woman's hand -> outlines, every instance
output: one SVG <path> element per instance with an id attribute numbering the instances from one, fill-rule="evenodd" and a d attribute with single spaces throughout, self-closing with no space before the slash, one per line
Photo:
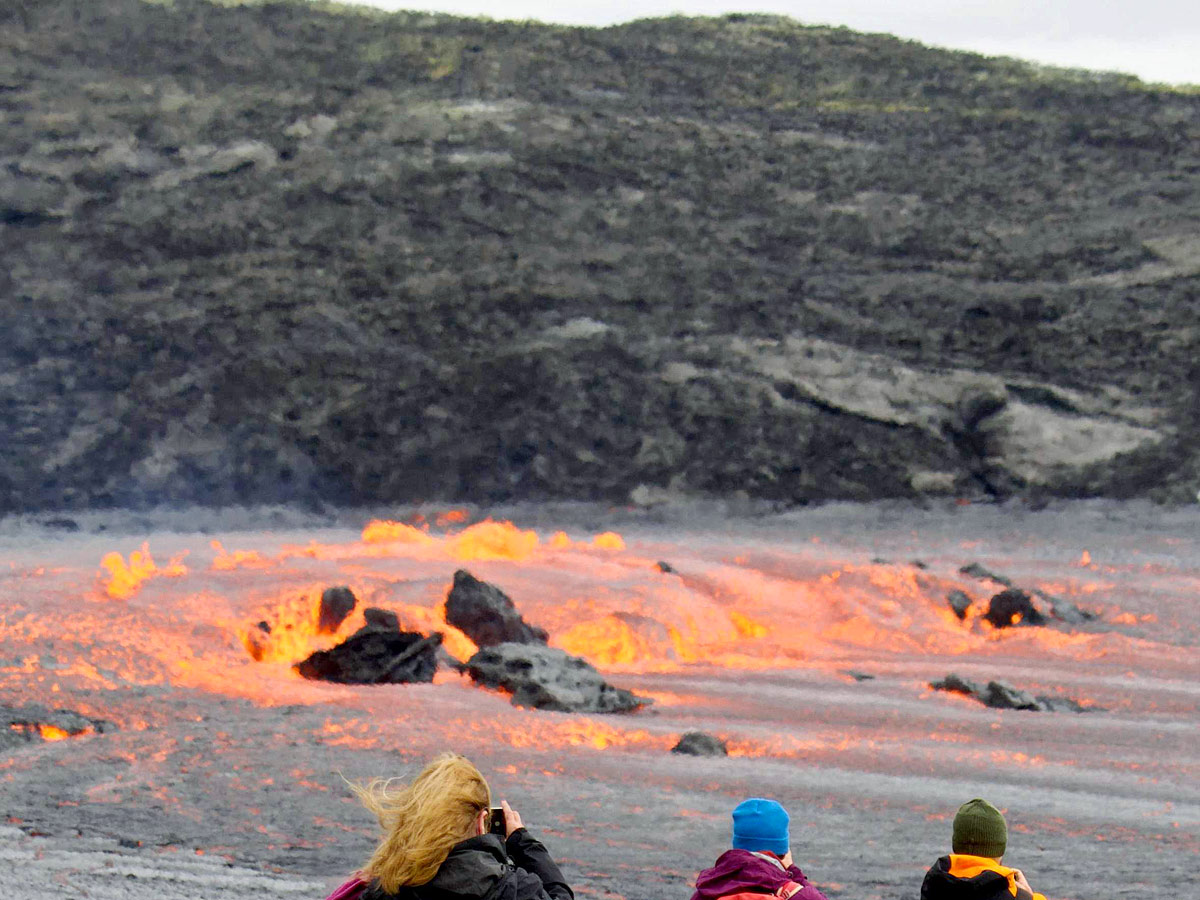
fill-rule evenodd
<path id="1" fill-rule="evenodd" d="M 502 800 L 501 804 L 504 814 L 506 830 L 506 838 L 511 835 L 514 831 L 524 827 L 522 819 L 519 813 L 511 807 L 506 800 Z"/>
<path id="2" fill-rule="evenodd" d="M 1018 888 L 1032 894 L 1034 893 L 1022 871 L 1017 868 L 1012 871 L 1014 882 Z"/>

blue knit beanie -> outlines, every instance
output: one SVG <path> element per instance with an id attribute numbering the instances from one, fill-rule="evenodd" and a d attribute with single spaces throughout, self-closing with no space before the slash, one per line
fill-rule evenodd
<path id="1" fill-rule="evenodd" d="M 779 803 L 770 799 L 750 798 L 738 805 L 732 813 L 733 823 L 732 848 L 754 851 L 769 851 L 781 857 L 787 854 L 790 846 L 789 831 L 789 815 Z"/>

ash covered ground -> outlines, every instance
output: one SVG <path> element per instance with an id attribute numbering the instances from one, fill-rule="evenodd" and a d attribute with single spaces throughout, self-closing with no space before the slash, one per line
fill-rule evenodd
<path id="1" fill-rule="evenodd" d="M 1048 897 L 1192 896 L 1200 846 L 1200 610 L 1200 512 L 1094 502 L 1049 508 L 843 506 L 762 516 L 715 506 L 652 512 L 545 506 L 491 511 L 498 524 L 479 529 L 484 513 L 349 512 L 318 520 L 287 511 L 87 514 L 71 523 L 12 518 L 0 521 L 0 705 L 70 710 L 101 723 L 76 736 L 10 735 L 0 754 L 0 894 L 34 897 L 163 898 L 319 897 L 363 861 L 377 832 L 342 780 L 410 774 L 442 748 L 467 753 L 551 847 L 581 898 L 687 898 L 691 877 L 727 846 L 729 809 L 746 794 L 775 796 L 791 809 L 793 849 L 802 868 L 832 898 L 916 898 L 924 868 L 946 849 L 953 810 L 977 794 L 1008 810 L 1010 857 Z M 614 683 L 655 700 L 635 715 L 596 716 L 523 710 L 450 670 L 423 685 L 349 686 L 303 681 L 289 664 L 353 631 L 366 604 L 392 609 L 408 629 L 444 631 L 452 653 L 472 648 L 441 619 L 441 603 L 458 567 L 503 588 L 556 645 L 590 659 Z M 994 629 L 977 612 L 999 585 L 959 572 L 972 561 L 1095 615 L 1085 623 Z M 1082 702 L 1084 712 L 999 710 L 927 687 L 950 672 Z M 313 602 L 323 587 L 345 584 L 360 598 L 360 608 L 334 637 L 311 631 Z M 704 760 L 668 752 L 681 733 L 698 728 L 726 739 L 731 756 Z M 246 630 L 264 618 L 274 623 L 272 645 L 259 662 L 246 651 Z M 383 516 L 412 526 L 369 539 L 363 525 Z M 945 600 L 957 588 L 976 602 L 961 622 Z"/>

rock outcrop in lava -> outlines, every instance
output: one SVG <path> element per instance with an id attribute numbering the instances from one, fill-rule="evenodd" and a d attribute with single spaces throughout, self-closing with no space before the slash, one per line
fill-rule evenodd
<path id="1" fill-rule="evenodd" d="M 438 666 L 438 652 L 443 636 L 437 633 L 427 636 L 412 632 L 402 632 L 378 621 L 368 624 L 331 649 L 315 652 L 293 667 L 304 678 L 351 684 L 367 684 L 431 682 Z"/>
<path id="2" fill-rule="evenodd" d="M 1054 596 L 1036 587 L 1027 590 L 1018 586 L 1007 576 L 990 571 L 976 562 L 959 568 L 960 573 L 982 580 L 995 582 L 1006 588 L 991 597 L 982 616 L 997 629 L 1017 625 L 1044 625 L 1051 618 L 1067 624 L 1082 624 L 1096 618 L 1095 614 L 1082 609 L 1078 605 Z M 971 598 L 962 591 L 954 590 L 947 597 L 947 601 L 959 619 L 964 619 L 972 603 Z"/>
<path id="3" fill-rule="evenodd" d="M 582 658 L 571 656 L 562 650 L 536 644 L 505 643 L 481 649 L 466 662 L 471 679 L 487 687 L 498 688 L 511 693 L 513 705 L 551 711 L 598 713 L 615 713 L 630 712 L 648 704 L 652 701 L 608 684 L 596 669 Z"/>
<path id="4" fill-rule="evenodd" d="M 684 733 L 679 740 L 671 749 L 672 753 L 697 756 L 713 757 L 728 756 L 728 748 L 725 741 L 713 735 L 703 732 L 693 731 Z"/>
<path id="5" fill-rule="evenodd" d="M 1045 624 L 1046 620 L 1040 611 L 1033 604 L 1031 596 L 1022 590 L 1015 588 L 1009 588 L 991 597 L 983 617 L 995 627 L 1000 628 L 1016 626 L 1033 626 Z"/>
<path id="6" fill-rule="evenodd" d="M 362 14 L 332 4 L 59 0 L 0 4 L 0 397 L 8 425 L 0 464 L 0 512 L 174 503 L 388 503 L 461 498 L 483 503 L 561 498 L 638 502 L 734 495 L 780 504 L 938 495 L 985 498 L 1104 495 L 1192 502 L 1200 482 L 1200 328 L 1194 315 L 1200 264 L 1200 95 L 1117 75 L 1064 71 L 766 16 L 645 20 L 599 30 L 459 19 L 422 13 Z"/>
<path id="7" fill-rule="evenodd" d="M 1097 707 L 1088 707 L 1071 698 L 1040 695 L 1035 696 L 1001 681 L 989 681 L 985 687 L 950 672 L 944 679 L 929 683 L 933 690 L 962 694 L 970 697 L 991 708 L 1036 711 L 1068 711 L 1077 712 L 1096 711 Z"/>
<path id="8" fill-rule="evenodd" d="M 510 597 L 497 587 L 477 579 L 467 571 L 461 569 L 455 572 L 453 585 L 445 603 L 445 619 L 447 623 L 461 630 L 480 648 L 510 643 L 546 644 L 548 636 L 545 630 L 525 622 Z"/>

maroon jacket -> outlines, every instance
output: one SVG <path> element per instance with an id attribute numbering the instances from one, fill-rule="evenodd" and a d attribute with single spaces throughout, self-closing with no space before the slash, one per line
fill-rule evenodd
<path id="1" fill-rule="evenodd" d="M 826 900 L 823 894 L 811 883 L 796 865 L 785 868 L 774 854 L 736 849 L 731 849 L 722 854 L 712 867 L 699 873 L 696 880 L 696 890 L 691 900 L 718 900 L 729 895 L 748 892 L 772 895 L 790 881 L 801 885 L 801 890 L 792 895 L 792 900 Z"/>

